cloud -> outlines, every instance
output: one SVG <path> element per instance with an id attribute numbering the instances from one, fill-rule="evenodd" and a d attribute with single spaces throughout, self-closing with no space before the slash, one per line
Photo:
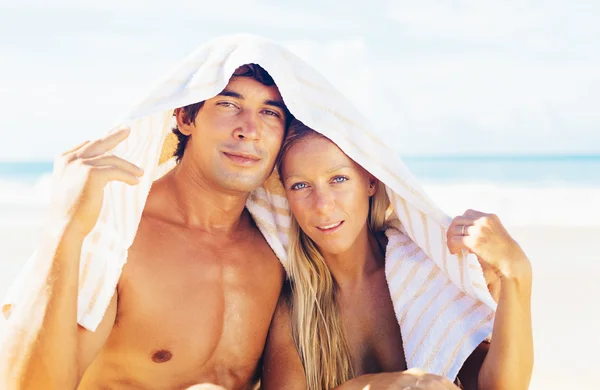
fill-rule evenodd
<path id="1" fill-rule="evenodd" d="M 342 18 L 332 18 L 322 14 L 317 7 L 306 7 L 302 4 L 287 4 L 272 0 L 234 0 L 209 2 L 193 0 L 173 0 L 169 1 L 155 0 L 105 0 L 101 1 L 93 0 L 56 0 L 52 1 L 38 0 L 23 0 L 18 2 L 6 2 L 0 3 L 0 10 L 10 11 L 49 12 L 56 12 L 58 17 L 62 16 L 77 17 L 78 15 L 103 13 L 117 20 L 122 19 L 127 22 L 134 18 L 139 23 L 142 18 L 152 18 L 148 22 L 155 24 L 170 24 L 175 28 L 185 28 L 194 30 L 200 26 L 193 24 L 201 21 L 218 22 L 223 26 L 231 28 L 245 28 L 249 26 L 293 29 L 313 29 L 330 31 L 351 29 L 353 25 L 350 20 Z"/>
<path id="2" fill-rule="evenodd" d="M 373 69 L 369 61 L 369 54 L 367 44 L 364 38 L 321 41 L 311 40 L 295 40 L 284 42 L 285 46 L 317 70 L 342 93 L 355 104 L 362 113 L 372 112 L 374 95 L 376 93 Z"/>
<path id="3" fill-rule="evenodd" d="M 583 44 L 580 48 L 591 49 L 590 43 L 595 42 L 600 34 L 600 28 L 594 16 L 600 14 L 600 4 L 596 2 L 579 2 L 571 4 L 556 0 L 544 1 L 522 0 L 451 0 L 447 1 L 423 0 L 417 2 L 406 0 L 391 0 L 388 6 L 388 17 L 400 24 L 403 33 L 410 37 L 430 39 L 441 41 L 459 42 L 463 44 L 506 45 L 515 48 L 525 47 L 548 51 L 577 50 L 577 46 Z M 598 46 L 594 45 L 593 49 L 598 53 Z"/>
<path id="4" fill-rule="evenodd" d="M 593 18 L 600 12 L 600 4 L 579 2 L 576 7 L 560 2 L 468 0 L 441 2 L 396 0 L 378 8 L 371 3 L 349 4 L 336 13 L 337 3 L 327 0 L 304 3 L 292 3 L 258 0 L 207 3 L 188 0 L 160 1 L 127 1 L 26 0 L 0 3 L 0 31 L 13 39 L 1 41 L 0 103 L 8 114 L 0 122 L 5 142 L 0 148 L 0 158 L 49 157 L 82 139 L 102 134 L 115 118 L 146 92 L 149 86 L 198 45 L 214 36 L 243 30 L 264 35 L 278 40 L 320 71 L 375 124 L 375 131 L 385 132 L 391 144 L 404 153 L 588 151 L 600 152 L 600 112 L 595 106 L 600 99 L 600 46 L 597 42 L 600 26 Z M 20 147 L 23 135 L 36 140 L 27 151 Z M 26 21 L 31 28 L 15 34 Z"/>

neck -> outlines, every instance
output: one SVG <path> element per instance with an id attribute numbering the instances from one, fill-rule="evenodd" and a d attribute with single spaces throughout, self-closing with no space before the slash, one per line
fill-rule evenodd
<path id="1" fill-rule="evenodd" d="M 384 254 L 380 253 L 379 247 L 375 235 L 369 232 L 366 224 L 350 248 L 342 253 L 335 254 L 323 253 L 324 259 L 332 274 L 332 275 L 338 286 L 342 291 L 346 288 L 350 288 L 358 284 L 374 272 L 384 266 L 385 262 Z"/>
<path id="2" fill-rule="evenodd" d="M 204 178 L 203 174 L 192 166 L 185 163 L 185 158 L 176 167 L 163 178 L 168 198 L 175 205 L 173 217 L 180 223 L 189 227 L 199 228 L 213 234 L 228 234 L 237 230 L 242 220 L 248 193 L 232 193 L 218 188 Z"/>

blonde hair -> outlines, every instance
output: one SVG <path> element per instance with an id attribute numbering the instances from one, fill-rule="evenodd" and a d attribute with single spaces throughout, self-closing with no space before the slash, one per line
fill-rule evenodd
<path id="1" fill-rule="evenodd" d="M 332 275 L 316 244 L 302 231 L 292 214 L 290 239 L 288 251 L 290 279 L 292 288 L 292 294 L 289 300 L 291 311 L 292 332 L 294 341 L 302 362 L 308 390 L 317 390 L 333 388 L 349 380 L 354 376 L 348 347 L 336 297 L 336 285 Z M 389 205 L 384 185 L 378 181 L 376 193 L 370 199 L 368 225 L 370 232 L 378 232 L 384 230 L 385 215 Z M 292 145 L 299 140 L 311 135 L 323 136 L 295 119 L 291 123 L 278 160 L 278 167 L 281 178 L 281 161 Z"/>

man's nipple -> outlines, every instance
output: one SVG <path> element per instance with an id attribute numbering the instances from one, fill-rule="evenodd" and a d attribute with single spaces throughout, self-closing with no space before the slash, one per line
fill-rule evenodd
<path id="1" fill-rule="evenodd" d="M 168 350 L 162 349 L 153 353 L 151 359 L 156 363 L 163 363 L 169 361 L 172 357 L 172 353 Z"/>

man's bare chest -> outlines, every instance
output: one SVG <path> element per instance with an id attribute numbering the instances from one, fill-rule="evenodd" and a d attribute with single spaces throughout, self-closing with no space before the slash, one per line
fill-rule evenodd
<path id="1" fill-rule="evenodd" d="M 259 248 L 252 252 L 233 250 L 218 257 L 197 250 L 191 258 L 188 249 L 184 249 L 184 253 L 175 249 L 169 252 L 170 258 L 159 258 L 156 253 L 165 254 L 163 250 L 147 251 L 132 251 L 119 281 L 116 323 L 106 344 L 105 352 L 119 360 L 126 355 L 127 367 L 121 367 L 123 376 L 136 377 L 142 375 L 166 386 L 165 378 L 178 378 L 184 382 L 209 381 L 224 383 L 244 383 L 252 377 L 263 349 L 270 322 L 281 287 L 282 277 L 281 265 L 272 253 Z"/>
<path id="2" fill-rule="evenodd" d="M 196 261 L 174 259 L 170 261 L 158 262 L 147 259 L 135 259 L 127 264 L 119 284 L 119 297 L 116 328 L 130 327 L 139 331 L 147 330 L 153 334 L 152 341 L 161 349 L 171 348 L 180 350 L 187 360 L 208 356 L 225 342 L 235 341 L 236 347 L 250 353 L 256 341 L 250 338 L 267 329 L 280 287 L 276 268 L 272 268 L 271 275 L 258 275 L 249 262 L 228 258 L 203 258 L 200 252 Z"/>

